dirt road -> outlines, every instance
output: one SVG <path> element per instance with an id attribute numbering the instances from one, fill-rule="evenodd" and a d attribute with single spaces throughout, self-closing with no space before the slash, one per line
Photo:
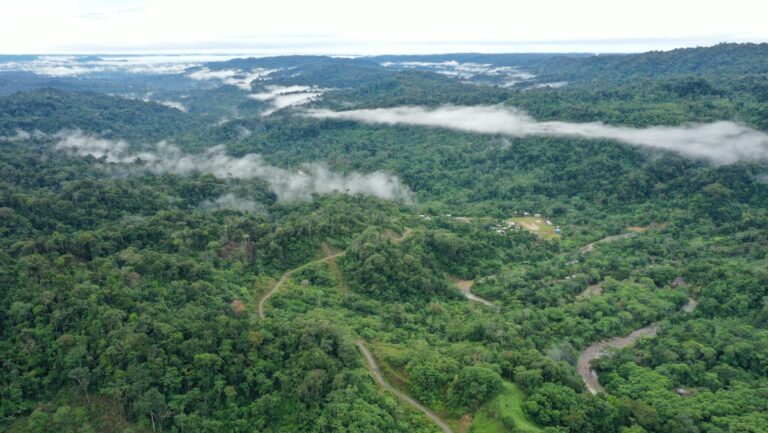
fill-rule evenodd
<path id="1" fill-rule="evenodd" d="M 453 433 L 447 423 L 436 414 L 409 396 L 403 393 L 385 381 L 380 372 L 378 365 L 372 355 L 367 348 L 363 340 L 358 340 L 356 344 L 366 359 L 366 363 L 376 382 L 385 389 L 393 394 L 402 401 L 412 406 L 423 413 L 429 418 L 445 433 Z"/>
<path id="2" fill-rule="evenodd" d="M 594 246 L 601 243 L 605 243 L 623 239 L 631 238 L 636 236 L 640 233 L 636 232 L 628 232 L 630 233 L 625 233 L 617 235 L 609 236 L 594 242 L 588 244 L 581 248 L 580 251 L 583 255 L 584 254 L 588 253 L 594 250 Z"/>
<path id="3" fill-rule="evenodd" d="M 470 291 L 475 281 L 469 280 L 456 280 L 456 285 L 464 295 L 468 299 L 474 301 L 479 302 L 487 306 L 496 307 L 493 303 L 474 294 Z"/>
<path id="4" fill-rule="evenodd" d="M 613 348 L 620 349 L 628 347 L 641 337 L 650 336 L 654 336 L 658 331 L 659 327 L 654 324 L 636 330 L 624 337 L 615 337 L 595 343 L 590 346 L 581 353 L 577 362 L 577 370 L 579 374 L 583 379 L 589 391 L 593 394 L 604 392 L 604 388 L 599 383 L 597 373 L 591 369 L 590 364 L 593 360 L 604 356 L 606 348 Z"/>
<path id="5" fill-rule="evenodd" d="M 264 310 L 266 302 L 275 294 L 291 275 L 305 267 L 315 264 L 329 261 L 344 255 L 346 251 L 343 251 L 323 258 L 306 263 L 298 267 L 284 273 L 272 289 L 268 292 L 259 300 L 258 307 L 258 313 L 261 320 L 265 319 L 265 315 Z"/>
<path id="6" fill-rule="evenodd" d="M 682 311 L 683 311 L 687 313 L 692 313 L 696 308 L 698 303 L 696 299 L 693 298 L 689 298 L 687 303 L 682 307 Z"/>
<path id="7" fill-rule="evenodd" d="M 307 266 L 318 263 L 329 261 L 342 256 L 347 252 L 343 251 L 331 255 L 327 255 L 324 258 L 309 262 L 289 271 L 285 272 L 270 291 L 263 295 L 258 304 L 258 313 L 261 320 L 265 318 L 264 309 L 267 301 L 274 295 L 293 273 Z M 412 233 L 412 228 L 405 228 L 404 232 L 399 236 L 395 234 L 392 241 L 401 242 Z M 325 244 L 324 249 L 326 253 L 331 250 Z"/>

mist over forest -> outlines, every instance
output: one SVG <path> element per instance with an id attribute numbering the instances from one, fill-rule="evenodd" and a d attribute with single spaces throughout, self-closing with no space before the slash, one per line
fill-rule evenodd
<path id="1" fill-rule="evenodd" d="M 105 53 L 0 55 L 0 429 L 10 433 L 366 432 L 375 433 L 768 433 L 768 43 L 719 43 L 711 46 L 635 53 L 549 52 L 352 55 L 128 54 Z"/>

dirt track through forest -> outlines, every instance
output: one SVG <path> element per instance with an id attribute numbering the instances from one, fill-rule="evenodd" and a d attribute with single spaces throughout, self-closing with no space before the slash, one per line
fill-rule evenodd
<path id="1" fill-rule="evenodd" d="M 640 233 L 636 232 L 631 232 L 627 233 L 622 234 L 609 236 L 594 242 L 588 244 L 581 248 L 580 251 L 583 254 L 591 252 L 594 250 L 594 246 L 601 243 L 605 243 L 612 242 L 617 240 L 631 238 L 636 236 Z"/>
<path id="2" fill-rule="evenodd" d="M 412 406 L 423 413 L 429 418 L 445 433 L 453 433 L 447 423 L 436 414 L 406 394 L 400 391 L 386 381 L 381 374 L 377 363 L 374 358 L 365 345 L 364 340 L 358 340 L 357 345 L 364 356 L 366 360 L 367 367 L 371 372 L 376 382 L 385 389 L 393 394 L 402 401 Z"/>
<path id="3" fill-rule="evenodd" d="M 610 348 L 622 349 L 632 345 L 638 338 L 646 336 L 655 336 L 659 329 L 659 325 L 653 324 L 634 331 L 625 337 L 615 337 L 597 342 L 591 345 L 580 354 L 577 363 L 577 370 L 591 393 L 596 394 L 600 392 L 604 392 L 604 388 L 599 383 L 597 373 L 591 369 L 590 365 L 592 361 L 599 358 L 605 354 L 605 349 Z M 689 298 L 687 303 L 680 309 L 687 314 L 691 313 L 696 309 L 698 302 L 693 298 Z"/>
<path id="4" fill-rule="evenodd" d="M 493 303 L 472 293 L 471 289 L 475 282 L 471 280 L 456 280 L 456 285 L 466 298 L 473 301 L 479 302 L 487 306 L 496 307 Z"/>
<path id="5" fill-rule="evenodd" d="M 298 267 L 284 273 L 270 291 L 263 295 L 258 304 L 258 314 L 261 320 L 265 319 L 265 315 L 264 311 L 266 303 L 282 286 L 292 274 L 305 267 L 315 264 L 329 261 L 345 255 L 346 251 L 342 251 L 331 255 L 326 255 L 326 257 L 306 263 Z M 397 242 L 401 242 L 412 233 L 412 228 L 406 228 L 402 234 L 393 238 L 393 241 Z M 326 244 L 324 250 L 329 251 Z"/>
<path id="6" fill-rule="evenodd" d="M 605 350 L 611 348 L 622 349 L 634 344 L 635 341 L 642 337 L 649 336 L 654 336 L 658 331 L 659 327 L 654 324 L 636 330 L 624 337 L 615 337 L 594 343 L 582 352 L 579 357 L 577 363 L 577 370 L 579 374 L 583 379 L 589 391 L 593 394 L 604 392 L 604 388 L 599 383 L 597 373 L 591 369 L 590 365 L 592 361 L 605 355 Z"/>
<path id="7" fill-rule="evenodd" d="M 264 310 L 267 301 L 276 293 L 292 274 L 306 267 L 314 264 L 326 262 L 342 256 L 346 253 L 343 251 L 317 260 L 315 260 L 304 264 L 298 267 L 284 273 L 271 290 L 264 295 L 259 301 L 258 306 L 258 313 L 261 320 L 265 320 L 265 314 Z"/>

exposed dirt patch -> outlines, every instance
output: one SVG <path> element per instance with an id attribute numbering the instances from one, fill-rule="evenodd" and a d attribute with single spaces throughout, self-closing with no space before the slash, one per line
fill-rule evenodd
<path id="1" fill-rule="evenodd" d="M 459 433 L 464 433 L 468 432 L 474 420 L 473 414 L 465 414 L 459 419 L 456 431 Z"/>
<path id="2" fill-rule="evenodd" d="M 682 307 L 682 311 L 686 313 L 692 313 L 696 308 L 698 303 L 696 299 L 692 298 L 689 298 L 687 303 Z"/>
<path id="3" fill-rule="evenodd" d="M 384 230 L 384 234 L 393 242 L 400 242 L 410 235 L 412 232 L 412 228 L 405 228 L 402 234 L 400 234 L 388 228 Z"/>
<path id="4" fill-rule="evenodd" d="M 328 257 L 332 256 L 338 253 L 339 251 L 330 246 L 331 245 L 327 242 L 323 242 L 322 247 L 321 245 L 323 257 L 327 258 Z"/>
<path id="5" fill-rule="evenodd" d="M 470 291 L 475 281 L 471 280 L 458 280 L 457 279 L 456 284 L 459 289 L 464 292 Z"/>
<path id="6" fill-rule="evenodd" d="M 239 300 L 233 300 L 231 303 L 231 307 L 234 314 L 237 316 L 241 315 L 244 312 L 246 308 L 243 302 Z"/>
<path id="7" fill-rule="evenodd" d="M 526 222 L 520 222 L 520 225 L 527 229 L 531 231 L 538 231 L 540 228 L 539 224 L 534 222 L 530 223 Z"/>
<path id="8" fill-rule="evenodd" d="M 598 296 L 600 296 L 603 292 L 603 288 L 600 283 L 598 284 L 590 285 L 584 290 L 579 294 L 576 297 L 577 300 L 583 300 Z"/>
<path id="9" fill-rule="evenodd" d="M 476 295 L 471 292 L 471 289 L 474 283 L 474 280 L 455 280 L 455 284 L 468 300 L 479 302 L 487 306 L 496 307 L 493 303 Z"/>

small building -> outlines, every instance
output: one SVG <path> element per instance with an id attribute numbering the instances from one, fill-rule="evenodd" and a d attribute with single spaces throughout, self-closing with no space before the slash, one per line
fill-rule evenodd
<path id="1" fill-rule="evenodd" d="M 559 235 L 560 233 L 561 235 L 561 229 L 558 227 L 556 227 L 554 231 L 554 233 Z"/>

